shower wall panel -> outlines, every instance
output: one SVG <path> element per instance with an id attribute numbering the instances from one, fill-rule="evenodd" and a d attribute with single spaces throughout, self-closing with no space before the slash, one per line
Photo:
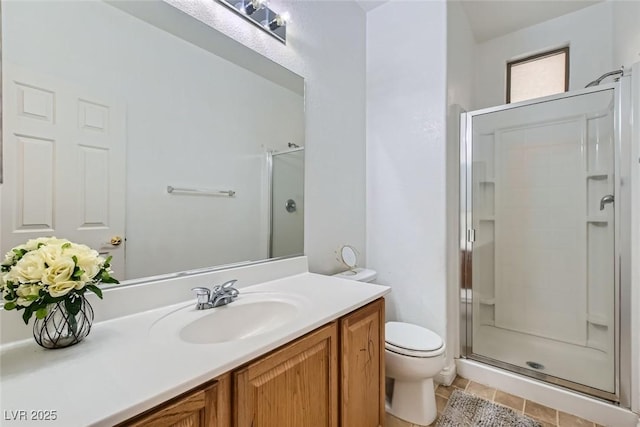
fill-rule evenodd
<path id="1" fill-rule="evenodd" d="M 581 345 L 586 344 L 586 240 L 584 222 L 576 220 L 585 216 L 582 148 L 584 144 L 584 120 L 580 117 L 572 120 L 519 126 L 500 132 L 497 137 L 496 164 L 496 255 L 496 267 L 496 326 Z"/>

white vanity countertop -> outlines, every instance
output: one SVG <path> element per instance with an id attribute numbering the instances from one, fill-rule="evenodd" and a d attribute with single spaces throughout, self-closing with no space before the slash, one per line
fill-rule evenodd
<path id="1" fill-rule="evenodd" d="M 96 425 L 105 426 L 121 422 L 222 374 L 311 331 L 388 293 L 389 287 L 358 282 L 310 273 L 304 273 L 240 289 L 240 299 L 245 295 L 275 292 L 286 295 L 299 302 L 299 313 L 295 319 L 272 331 L 243 340 L 214 344 L 192 344 L 183 342 L 168 327 L 166 341 L 157 327 L 150 333 L 152 325 L 162 317 L 176 310 L 195 304 L 195 298 L 177 304 L 94 324 L 89 336 L 78 345 L 58 350 L 44 350 L 31 339 L 0 347 L 0 424 L 21 426 L 34 425 L 57 425 L 66 427 Z M 56 411 L 56 421 L 37 421 L 31 411 Z"/>

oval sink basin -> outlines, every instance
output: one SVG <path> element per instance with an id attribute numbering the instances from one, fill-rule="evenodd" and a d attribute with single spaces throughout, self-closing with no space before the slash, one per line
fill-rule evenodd
<path id="1" fill-rule="evenodd" d="M 277 296 L 266 294 L 240 294 L 237 300 L 227 305 L 206 310 L 195 310 L 195 303 L 190 306 L 173 312 L 161 318 L 152 325 L 151 333 L 157 337 L 172 335 L 177 335 L 184 342 L 196 344 L 215 344 L 246 339 L 270 332 L 292 321 L 298 314 L 300 305 L 296 301 L 285 296 Z"/>
<path id="2" fill-rule="evenodd" d="M 295 317 L 297 310 L 294 305 L 280 301 L 266 301 L 262 302 L 255 302 L 235 306 L 235 302 L 225 306 L 212 309 L 210 313 L 186 325 L 180 332 L 180 337 L 183 341 L 200 344 L 232 341 L 247 338 L 265 333 L 284 325 Z"/>

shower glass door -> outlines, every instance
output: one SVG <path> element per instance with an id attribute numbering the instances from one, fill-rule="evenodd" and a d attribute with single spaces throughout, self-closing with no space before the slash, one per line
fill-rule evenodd
<path id="1" fill-rule="evenodd" d="M 471 322 L 467 337 L 467 356 L 609 399 L 616 391 L 614 211 L 614 88 L 609 88 L 577 95 L 564 95 L 547 101 L 499 107 L 466 114 L 466 165 L 467 243 L 466 285 Z"/>
<path id="2" fill-rule="evenodd" d="M 269 258 L 303 254 L 304 250 L 304 147 L 287 151 L 272 154 L 271 177 L 271 221 Z"/>

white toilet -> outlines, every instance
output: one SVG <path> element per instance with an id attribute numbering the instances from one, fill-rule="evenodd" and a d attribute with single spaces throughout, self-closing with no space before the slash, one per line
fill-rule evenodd
<path id="1" fill-rule="evenodd" d="M 401 322 L 386 322 L 385 337 L 386 376 L 394 380 L 392 395 L 387 408 L 387 412 L 405 421 L 424 426 L 431 424 L 437 416 L 433 379 L 445 366 L 445 344 L 441 337 L 428 329 L 413 324 Z"/>
<path id="2" fill-rule="evenodd" d="M 405 421 L 424 426 L 431 424 L 437 416 L 433 379 L 445 366 L 445 344 L 441 337 L 428 329 L 413 324 L 401 322 L 387 322 L 385 328 L 385 358 L 386 376 L 394 380 L 393 391 L 387 407 L 387 412 Z M 355 268 L 357 262 L 355 253 L 351 247 L 346 246 L 341 249 L 340 255 L 341 261 L 350 269 L 333 276 L 364 282 L 372 282 L 377 278 L 377 274 L 374 270 Z"/>

